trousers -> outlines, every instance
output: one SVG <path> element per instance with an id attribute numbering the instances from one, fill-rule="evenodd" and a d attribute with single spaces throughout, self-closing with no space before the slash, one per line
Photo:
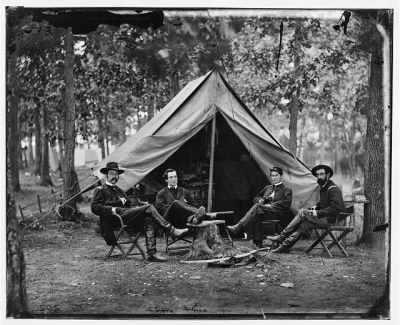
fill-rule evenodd
<path id="1" fill-rule="evenodd" d="M 316 216 L 310 215 L 308 209 L 301 209 L 285 229 L 281 232 L 280 236 L 282 241 L 282 247 L 289 248 L 295 245 L 296 242 L 301 239 L 302 236 L 309 233 L 314 227 L 328 228 L 330 225 L 326 219 L 327 218 L 319 218 Z"/>
<path id="2" fill-rule="evenodd" d="M 142 206 L 129 208 L 119 208 L 117 209 L 129 231 L 130 230 L 135 231 L 139 231 L 143 229 L 145 237 L 147 252 L 150 254 L 154 254 L 156 251 L 156 246 L 155 225 L 157 224 L 161 226 L 164 230 L 169 231 L 171 228 L 171 224 L 163 218 L 152 204 L 147 204 Z"/>
<path id="3" fill-rule="evenodd" d="M 298 213 L 284 230 L 283 232 L 288 233 L 292 233 L 296 230 L 302 234 L 307 234 L 313 229 L 317 227 L 328 228 L 330 225 L 325 218 L 319 218 L 315 216 L 309 214 L 309 210 L 305 209 L 301 209 Z"/>
<path id="4" fill-rule="evenodd" d="M 196 207 L 188 205 L 187 203 L 177 200 L 176 200 L 172 202 L 172 203 L 166 212 L 165 211 L 164 217 L 165 219 L 176 227 L 179 228 L 185 228 L 187 223 L 190 222 L 192 216 L 196 214 L 198 209 Z"/>
<path id="5" fill-rule="evenodd" d="M 281 220 L 282 216 L 282 212 L 274 210 L 270 207 L 260 203 L 256 203 L 250 208 L 242 219 L 238 223 L 242 229 L 248 224 L 253 221 L 254 222 L 253 233 L 253 242 L 262 242 L 263 236 L 262 221 L 267 220 Z"/>

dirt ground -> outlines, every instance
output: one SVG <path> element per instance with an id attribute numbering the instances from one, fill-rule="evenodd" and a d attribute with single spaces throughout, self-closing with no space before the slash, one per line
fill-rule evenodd
<path id="1" fill-rule="evenodd" d="M 385 264 L 383 255 L 358 246 L 348 246 L 349 257 L 342 257 L 339 251 L 333 259 L 314 250 L 309 256 L 303 252 L 311 240 L 300 241 L 289 254 L 274 255 L 267 253 L 259 253 L 254 263 L 237 267 L 225 268 L 211 268 L 204 264 L 180 264 L 184 251 L 170 253 L 168 262 L 162 263 L 150 263 L 142 260 L 140 256 L 133 256 L 126 260 L 116 257 L 104 261 L 103 257 L 109 248 L 95 230 L 97 218 L 89 213 L 87 205 L 84 209 L 88 220 L 79 224 L 58 221 L 51 215 L 40 221 L 44 230 L 25 230 L 23 243 L 26 261 L 26 281 L 30 312 L 34 318 L 129 318 L 151 318 L 164 319 L 181 317 L 206 319 L 229 318 L 277 319 L 282 318 L 356 318 L 365 317 L 367 311 L 382 294 L 385 286 Z M 252 249 L 251 241 L 235 240 L 235 246 L 244 251 Z M 164 240 L 160 236 L 157 243 L 158 251 L 164 252 Z M 292 283 L 293 287 L 284 287 L 285 283 Z"/>

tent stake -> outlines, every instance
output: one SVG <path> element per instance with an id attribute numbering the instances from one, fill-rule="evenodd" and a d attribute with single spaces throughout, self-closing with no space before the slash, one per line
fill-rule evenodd
<path id="1" fill-rule="evenodd" d="M 211 138 L 211 146 L 210 161 L 209 176 L 208 197 L 207 207 L 207 211 L 210 212 L 212 211 L 212 199 L 213 183 L 214 163 L 215 143 L 216 122 L 216 116 L 215 114 L 212 121 Z"/>

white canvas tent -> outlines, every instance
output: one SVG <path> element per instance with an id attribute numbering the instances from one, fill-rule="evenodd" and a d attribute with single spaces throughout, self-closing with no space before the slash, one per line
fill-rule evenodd
<path id="1" fill-rule="evenodd" d="M 119 184 L 122 188 L 127 189 L 149 176 L 151 172 L 160 166 L 179 150 L 183 145 L 208 125 L 211 129 L 212 139 L 210 159 L 210 178 L 213 178 L 214 152 L 215 135 L 218 130 L 217 115 L 228 125 L 240 142 L 257 164 L 268 180 L 269 178 L 269 168 L 273 166 L 280 166 L 284 171 L 285 183 L 294 191 L 292 207 L 294 210 L 314 204 L 318 194 L 318 188 L 315 178 L 304 164 L 285 149 L 268 131 L 257 119 L 240 99 L 219 72 L 211 71 L 205 75 L 194 80 L 188 84 L 155 116 L 127 141 L 94 167 L 94 172 L 100 179 L 103 175 L 98 171 L 110 161 L 116 161 L 127 171 L 121 175 Z M 211 199 L 213 181 L 210 181 L 209 204 Z"/>

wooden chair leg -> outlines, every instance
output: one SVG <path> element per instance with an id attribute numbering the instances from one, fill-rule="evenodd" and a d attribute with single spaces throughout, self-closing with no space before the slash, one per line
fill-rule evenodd
<path id="1" fill-rule="evenodd" d="M 146 259 L 146 256 L 143 249 L 142 248 L 139 244 L 138 241 L 141 235 L 141 233 L 137 233 L 133 238 L 127 233 L 128 238 L 129 238 L 132 243 L 129 249 L 128 250 L 126 255 L 129 256 L 131 252 L 132 252 L 135 247 L 137 247 L 139 251 L 142 256 L 143 259 Z"/>
<path id="2" fill-rule="evenodd" d="M 344 239 L 346 235 L 350 232 L 352 231 L 350 230 L 344 230 L 346 231 L 342 231 L 342 233 L 336 238 L 339 242 L 343 239 Z M 335 243 L 330 243 L 332 244 L 328 245 L 328 248 L 331 248 L 334 244 Z"/>
<path id="3" fill-rule="evenodd" d="M 339 239 L 340 236 L 337 238 L 332 234 L 330 232 L 330 235 L 333 241 L 328 247 L 328 249 L 334 246 L 335 245 L 337 245 L 344 255 L 347 257 L 349 256 L 347 252 L 343 246 L 341 245 L 339 241 L 341 238 Z M 344 232 L 340 235 L 343 235 Z M 345 236 L 341 236 L 343 237 Z M 347 235 L 347 232 L 346 233 Z"/>
<path id="4" fill-rule="evenodd" d="M 232 239 L 227 228 L 226 224 L 223 224 L 223 227 L 227 235 L 229 241 L 232 247 L 234 246 Z"/>
<path id="5" fill-rule="evenodd" d="M 310 252 L 312 249 L 322 241 L 328 233 L 329 231 L 329 229 L 324 232 L 321 235 L 316 228 L 314 230 L 317 236 L 317 239 L 311 244 L 309 248 L 307 248 L 306 253 Z"/>
<path id="6" fill-rule="evenodd" d="M 115 233 L 116 243 L 117 244 L 111 245 L 111 246 L 108 252 L 104 257 L 104 261 L 105 260 L 111 256 L 116 247 L 118 247 L 118 248 L 121 253 L 122 254 L 117 254 L 113 256 L 117 256 L 121 255 L 125 260 L 129 255 L 134 255 L 136 254 L 131 254 L 134 248 L 137 247 L 143 259 L 147 259 L 145 253 L 143 249 L 139 244 L 138 241 L 141 235 L 141 233 L 137 233 L 134 237 L 130 236 L 129 234 L 124 227 L 119 230 Z M 127 237 L 127 241 L 120 242 L 120 237 L 124 232 Z M 122 244 L 131 244 L 126 252 L 124 248 L 123 248 Z"/>
<path id="7" fill-rule="evenodd" d="M 127 255 L 121 244 L 118 243 L 116 244 L 119 249 L 121 252 L 123 258 L 126 259 L 127 257 Z"/>
<path id="8" fill-rule="evenodd" d="M 326 251 L 330 258 L 334 258 L 333 257 L 330 251 L 325 243 L 323 239 L 327 236 L 325 235 L 320 242 L 325 251 Z M 331 233 L 331 231 L 328 231 L 328 233 L 330 236 L 334 236 Z"/>
<path id="9" fill-rule="evenodd" d="M 123 254 L 124 256 L 124 254 L 123 250 L 121 250 L 121 246 L 118 243 L 118 241 L 120 237 L 124 230 L 124 226 L 123 228 L 119 229 L 117 233 L 115 234 L 115 238 L 117 243 L 112 245 L 111 246 L 108 252 L 104 257 L 104 261 L 105 260 L 110 257 L 116 247 L 118 247 L 121 251 Z"/>
<path id="10" fill-rule="evenodd" d="M 168 244 L 169 240 L 169 235 L 168 233 L 164 233 L 165 245 L 165 253 L 168 254 L 169 248 L 169 242 Z"/>
<path id="11" fill-rule="evenodd" d="M 182 237 L 176 238 L 175 239 L 171 238 L 170 238 L 169 234 L 164 234 L 165 238 L 165 250 L 166 254 L 168 254 L 170 250 L 175 250 L 187 248 L 188 247 L 182 246 L 184 247 L 175 247 L 169 248 L 170 246 L 179 241 L 182 241 L 187 243 L 192 244 L 192 241 Z"/>

